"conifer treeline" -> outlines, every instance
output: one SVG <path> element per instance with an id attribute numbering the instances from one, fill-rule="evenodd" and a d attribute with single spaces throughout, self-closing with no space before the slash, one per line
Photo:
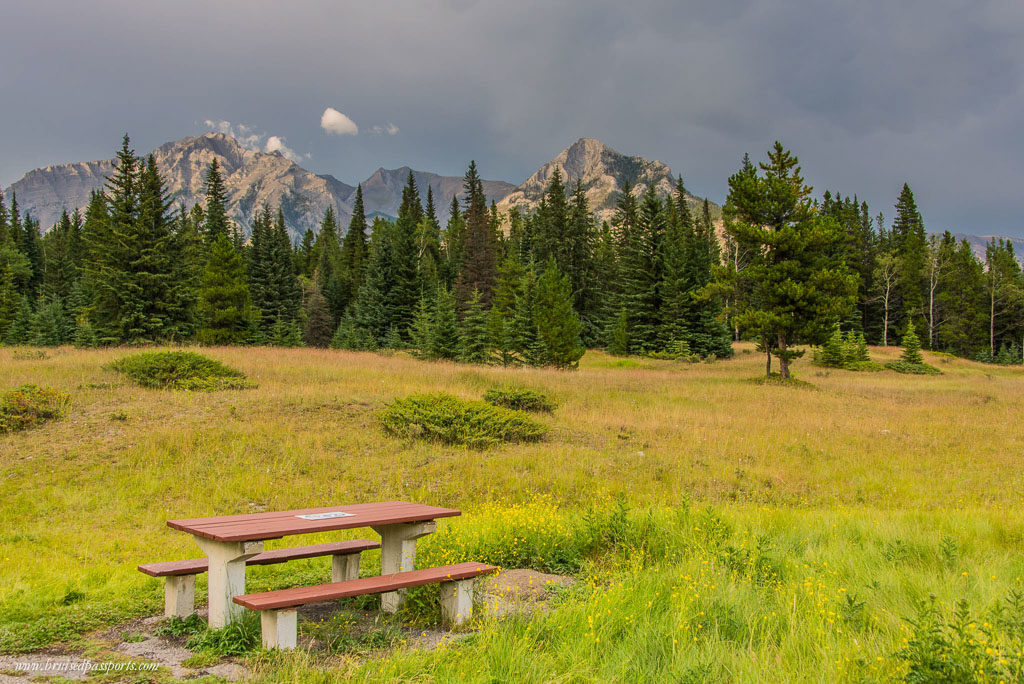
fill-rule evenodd
<path id="1" fill-rule="evenodd" d="M 820 291 L 839 301 L 851 297 L 841 328 L 863 334 L 872 343 L 889 344 L 913 322 L 927 347 L 1004 362 L 1020 358 L 1019 342 L 1024 332 L 1024 277 L 1009 243 L 993 241 L 983 262 L 949 234 L 927 237 L 910 188 L 904 185 L 891 228 L 864 203 L 827 192 L 821 201 L 810 201 L 798 175 L 792 207 L 793 215 L 766 233 L 779 204 L 770 164 L 762 181 L 748 159 L 730 182 L 724 243 L 717 237 L 707 202 L 692 204 L 680 180 L 671 196 L 623 191 L 611 222 L 597 223 L 580 183 L 568 189 L 556 170 L 536 211 L 502 216 L 487 202 L 475 163 L 468 166 L 461 201 L 453 199 L 448 224 L 440 226 L 431 189 L 423 199 L 410 173 L 396 220 L 377 217 L 369 226 L 358 187 L 351 221 L 345 230 L 329 208 L 318 231 L 292 245 L 281 211 L 265 207 L 256 215 L 248 242 L 227 215 L 225 187 L 216 161 L 208 168 L 204 204 L 172 207 L 154 160 L 135 157 L 126 135 L 105 192 L 93 194 L 84 214 L 66 214 L 42 237 L 37 221 L 0 201 L 0 340 L 7 344 L 138 344 L 194 340 L 206 344 L 262 344 L 367 349 L 402 348 L 422 357 L 488 363 L 574 366 L 587 346 L 604 346 L 614 353 L 696 358 L 729 356 L 733 337 L 757 339 L 778 356 L 778 338 L 768 339 L 755 299 L 771 291 L 751 279 L 780 271 L 768 267 L 797 241 L 801 255 L 785 263 L 815 264 L 808 279 L 829 263 L 840 289 Z M 783 345 L 816 341 L 818 330 L 793 328 Z M 781 179 L 796 162 L 778 148 L 777 153 Z M 839 238 L 815 242 L 824 225 Z"/>

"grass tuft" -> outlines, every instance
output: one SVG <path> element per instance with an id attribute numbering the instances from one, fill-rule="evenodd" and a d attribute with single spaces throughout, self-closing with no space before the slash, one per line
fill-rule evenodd
<path id="1" fill-rule="evenodd" d="M 261 622 L 259 614 L 253 611 L 245 611 L 241 620 L 234 622 L 223 628 L 214 630 L 210 629 L 195 633 L 187 640 L 185 647 L 199 655 L 231 656 L 244 654 L 260 649 Z"/>
<path id="2" fill-rule="evenodd" d="M 541 412 L 552 413 L 558 406 L 557 402 L 544 393 L 525 388 L 510 386 L 490 388 L 484 395 L 484 400 L 490 404 L 516 410 L 535 412 Z"/>
<path id="3" fill-rule="evenodd" d="M 111 363 L 108 367 L 126 375 L 141 386 L 150 388 L 198 391 L 212 391 L 226 389 L 240 389 L 252 387 L 252 383 L 246 380 L 244 373 L 197 353 L 180 351 L 166 351 L 162 352 L 145 352 L 128 356 Z"/>
<path id="4" fill-rule="evenodd" d="M 466 445 L 477 448 L 483 448 L 504 442 L 525 442 L 536 441 L 542 438 L 548 429 L 522 412 L 491 405 L 481 401 L 466 401 L 444 393 L 415 395 L 396 400 L 381 410 L 379 415 L 382 426 L 386 432 L 403 437 L 415 437 L 450 444 Z"/>
<path id="5" fill-rule="evenodd" d="M 68 394 L 53 389 L 27 384 L 6 392 L 0 399 L 0 434 L 22 430 L 38 426 L 45 422 L 62 418 L 71 402 Z"/>

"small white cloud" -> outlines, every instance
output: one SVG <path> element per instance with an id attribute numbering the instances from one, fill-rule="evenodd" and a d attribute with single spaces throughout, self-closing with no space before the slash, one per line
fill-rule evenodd
<path id="1" fill-rule="evenodd" d="M 376 125 L 370 129 L 371 134 L 376 135 L 380 135 L 385 134 L 393 136 L 398 134 L 400 130 L 398 126 L 392 123 L 388 123 L 386 126 Z"/>
<path id="2" fill-rule="evenodd" d="M 269 136 L 261 131 L 256 126 L 244 124 L 237 124 L 224 120 L 206 120 L 202 123 L 210 130 L 231 136 L 243 147 L 247 149 L 269 153 L 277 152 L 291 161 L 297 162 L 304 157 L 287 146 L 285 137 L 273 135 Z M 306 154 L 305 158 L 310 158 L 310 154 Z"/>
<path id="3" fill-rule="evenodd" d="M 286 145 L 286 141 L 283 137 L 277 136 L 270 136 L 267 140 L 264 149 L 265 152 L 270 153 L 277 152 L 286 158 L 294 162 L 299 162 L 302 158 L 300 155 Z"/>
<path id="4" fill-rule="evenodd" d="M 327 134 L 342 135 L 358 135 L 358 127 L 354 121 L 344 114 L 332 107 L 328 107 L 324 111 L 321 118 L 321 126 Z"/>

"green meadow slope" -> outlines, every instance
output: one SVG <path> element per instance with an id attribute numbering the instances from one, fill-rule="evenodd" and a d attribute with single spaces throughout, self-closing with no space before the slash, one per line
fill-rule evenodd
<path id="1" fill-rule="evenodd" d="M 83 647 L 93 630 L 161 610 L 162 587 L 134 569 L 139 562 L 195 557 L 194 542 L 164 525 L 171 518 L 395 499 L 456 507 L 466 512 L 420 542 L 422 564 L 473 560 L 575 575 L 579 584 L 556 595 L 547 613 L 501 620 L 478 618 L 474 634 L 440 649 L 416 651 L 397 642 L 361 653 L 250 654 L 244 662 L 264 681 L 394 680 L 461 681 L 691 681 L 717 680 L 862 681 L 930 675 L 1010 682 L 1024 679 L 1024 456 L 1018 418 L 1024 401 L 1024 371 L 929 355 L 944 374 L 932 377 L 822 370 L 798 361 L 795 372 L 813 387 L 760 386 L 750 381 L 762 372 L 762 357 L 742 344 L 734 359 L 709 365 L 622 358 L 589 351 L 577 372 L 464 366 L 391 356 L 308 349 L 212 348 L 202 352 L 246 373 L 256 388 L 213 392 L 175 392 L 138 387 L 104 366 L 126 351 L 56 349 L 44 359 L 0 348 L 0 390 L 31 382 L 71 393 L 72 407 L 65 420 L 0 438 L 0 652 L 13 653 L 53 646 Z M 542 390 L 558 401 L 559 409 L 536 418 L 550 428 L 544 441 L 476 450 L 387 436 L 374 412 L 393 398 L 432 391 L 478 400 L 490 387 L 506 383 Z M 251 585 L 266 588 L 327 579 L 322 561 L 253 568 Z M 413 599 L 403 619 L 410 624 L 431 622 L 436 605 L 426 591 Z M 898 349 L 872 349 L 876 362 L 897 359 Z"/>

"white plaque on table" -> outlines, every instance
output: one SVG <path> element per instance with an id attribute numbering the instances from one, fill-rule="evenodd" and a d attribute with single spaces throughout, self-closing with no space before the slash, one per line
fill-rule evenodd
<path id="1" fill-rule="evenodd" d="M 306 520 L 321 520 L 339 518 L 355 516 L 354 514 L 343 512 L 324 512 L 326 513 L 321 513 L 297 515 L 296 517 Z"/>

